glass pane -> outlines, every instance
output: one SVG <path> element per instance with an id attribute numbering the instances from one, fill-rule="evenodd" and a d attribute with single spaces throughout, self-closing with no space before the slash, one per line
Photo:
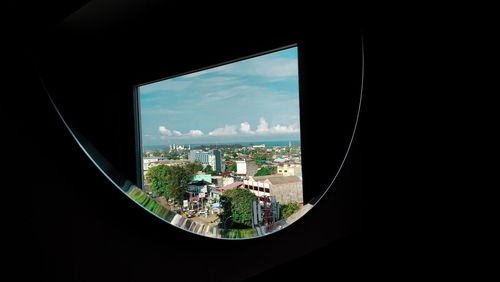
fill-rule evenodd
<path id="1" fill-rule="evenodd" d="M 218 238 L 234 239 L 252 238 L 272 233 L 289 225 L 310 209 L 311 205 L 304 203 L 300 129 L 298 58 L 297 46 L 148 84 L 138 86 L 138 121 L 143 184 L 128 191 L 129 196 L 157 216 L 178 227 L 201 235 Z"/>

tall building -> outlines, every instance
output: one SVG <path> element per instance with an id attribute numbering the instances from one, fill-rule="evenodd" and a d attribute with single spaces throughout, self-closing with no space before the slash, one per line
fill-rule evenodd
<path id="1" fill-rule="evenodd" d="M 191 150 L 188 156 L 188 160 L 192 162 L 196 161 L 196 160 L 200 162 L 205 165 L 209 165 L 213 168 L 212 169 L 217 171 L 222 172 L 222 163 L 221 152 L 218 150 L 213 150 L 209 152 L 205 152 L 201 150 Z"/>
<path id="2" fill-rule="evenodd" d="M 212 156 L 213 161 L 211 163 L 212 168 L 217 171 L 222 172 L 223 172 L 222 167 L 222 161 L 221 154 L 220 150 L 219 150 L 216 149 L 211 151 L 213 158 Z"/>

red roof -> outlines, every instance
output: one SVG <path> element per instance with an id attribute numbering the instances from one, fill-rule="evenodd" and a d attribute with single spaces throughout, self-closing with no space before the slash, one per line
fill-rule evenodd
<path id="1" fill-rule="evenodd" d="M 237 181 L 239 182 L 235 182 L 231 184 L 224 186 L 220 189 L 224 190 L 227 190 L 232 189 L 238 186 L 243 184 L 243 182 L 241 181 Z"/>

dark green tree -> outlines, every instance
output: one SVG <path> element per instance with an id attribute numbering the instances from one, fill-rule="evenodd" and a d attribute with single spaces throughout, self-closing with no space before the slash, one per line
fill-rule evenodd
<path id="1" fill-rule="evenodd" d="M 197 159 L 196 161 L 185 164 L 185 167 L 189 172 L 190 173 L 194 175 L 195 174 L 199 171 L 202 171 L 203 167 L 203 165 Z"/>
<path id="2" fill-rule="evenodd" d="M 256 172 L 254 176 L 261 176 L 270 175 L 274 173 L 276 173 L 276 167 L 268 166 L 260 169 Z"/>
<path id="3" fill-rule="evenodd" d="M 267 161 L 269 157 L 266 155 L 255 155 L 252 157 L 255 161 L 256 159 L 256 164 L 260 166 L 261 165 Z"/>
<path id="4" fill-rule="evenodd" d="M 236 229 L 241 229 L 250 228 L 252 225 L 252 219 L 251 200 L 257 197 L 254 194 L 246 189 L 240 188 L 234 188 L 236 189 L 229 190 L 223 193 L 220 200 L 223 208 L 223 212 L 219 214 L 219 218 L 221 223 L 221 227 L 225 228 L 229 227 Z"/>
<path id="5" fill-rule="evenodd" d="M 168 183 L 165 195 L 166 197 L 174 199 L 174 200 L 177 205 L 182 207 L 183 200 L 187 191 L 188 185 L 191 180 L 193 176 L 192 172 L 184 166 L 170 166 L 170 173 L 167 177 L 167 183 Z"/>
<path id="6" fill-rule="evenodd" d="M 168 159 L 173 160 L 179 160 L 180 158 L 180 154 L 176 151 L 174 151 L 170 153 Z"/>
<path id="7" fill-rule="evenodd" d="M 205 168 L 205 172 L 208 173 L 212 171 L 213 171 L 213 169 L 211 165 L 209 163 Z"/>
<path id="8" fill-rule="evenodd" d="M 151 189 L 154 194 L 154 195 L 159 196 L 157 197 L 162 196 L 166 193 L 167 189 L 167 177 L 170 173 L 170 167 L 165 165 L 159 165 L 153 167 L 149 169 L 146 175 L 148 179 L 151 183 Z"/>
<path id="9" fill-rule="evenodd" d="M 235 162 L 234 162 L 225 169 L 228 171 L 235 171 L 237 170 L 237 166 Z"/>
<path id="10" fill-rule="evenodd" d="M 300 209 L 300 205 L 296 202 L 293 202 L 289 203 L 283 203 L 285 204 L 280 203 L 280 217 L 281 219 L 285 219 L 287 218 L 296 212 Z"/>

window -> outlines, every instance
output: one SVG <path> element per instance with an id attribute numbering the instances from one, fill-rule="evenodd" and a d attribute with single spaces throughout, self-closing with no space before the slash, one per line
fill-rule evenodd
<path id="1" fill-rule="evenodd" d="M 283 219 L 277 215 L 266 221 L 254 221 L 249 219 L 261 210 L 253 209 L 241 209 L 238 205 L 252 206 L 252 197 L 275 208 L 271 211 L 278 212 L 278 204 L 293 201 L 303 203 L 302 178 L 290 178 L 276 173 L 278 167 L 291 158 L 289 153 L 293 150 L 295 163 L 301 163 L 299 94 L 298 47 L 293 45 L 225 64 L 140 85 L 136 87 L 137 126 L 142 186 L 128 193 L 132 198 L 159 217 L 179 227 L 179 217 L 205 227 L 196 229 L 199 235 L 214 236 L 217 232 L 204 233 L 204 229 L 220 229 L 220 233 L 231 238 L 230 231 L 245 235 L 244 239 L 264 235 L 257 232 L 256 227 L 264 225 L 267 233 L 275 232 L 274 224 Z M 188 193 L 189 185 L 194 185 L 206 192 L 193 196 Z M 279 183 L 279 193 L 273 194 L 266 179 Z M 164 156 L 159 160 L 150 164 L 147 158 L 149 154 Z M 238 163 L 238 167 L 226 168 L 222 162 Z M 148 193 L 161 200 L 149 202 Z M 269 149 L 277 154 L 276 158 L 269 157 Z M 232 226 L 232 231 L 225 230 L 227 226 Z M 252 213 L 247 215 L 230 213 Z"/>

